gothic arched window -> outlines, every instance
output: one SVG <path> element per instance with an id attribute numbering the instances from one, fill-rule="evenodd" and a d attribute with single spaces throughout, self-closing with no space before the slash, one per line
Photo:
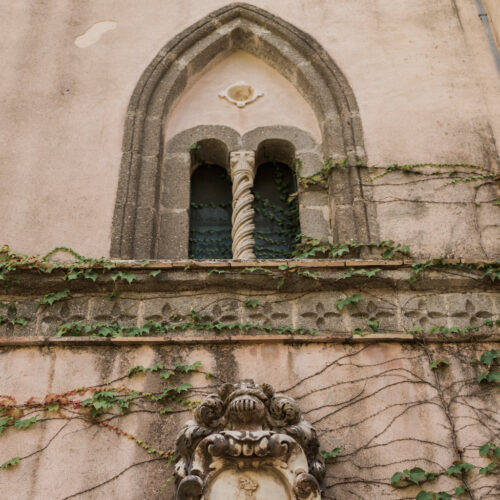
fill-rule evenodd
<path id="1" fill-rule="evenodd" d="M 194 172 L 189 145 L 215 137 L 227 147 L 223 160 L 204 159 L 207 165 L 223 167 L 233 177 L 232 258 L 251 259 L 267 247 L 258 232 L 269 231 L 276 235 L 278 228 L 254 217 L 250 191 L 255 182 L 257 195 L 265 176 L 282 177 L 281 182 L 292 177 L 295 157 L 301 163 L 301 176 L 310 176 L 321 170 L 326 159 L 347 160 L 348 168 L 334 169 L 323 186 L 301 187 L 299 199 L 301 233 L 330 242 L 352 240 L 366 242 L 377 239 L 376 213 L 368 184 L 368 172 L 357 165 L 366 161 L 360 115 L 353 91 L 344 75 L 325 50 L 308 34 L 258 7 L 235 3 L 223 7 L 187 28 L 164 46 L 143 73 L 132 95 L 126 117 L 122 158 L 112 229 L 111 256 L 123 259 L 183 259 L 198 254 L 199 241 L 193 236 L 195 246 L 189 247 L 190 226 L 196 232 L 197 215 L 191 216 L 190 203 L 205 203 L 196 200 L 200 173 L 193 176 L 193 191 L 189 182 Z M 232 80 L 218 82 L 216 90 L 212 76 L 220 74 L 210 64 L 221 64 L 233 56 L 240 73 L 252 80 L 263 63 L 269 67 L 247 84 L 264 96 L 252 104 L 255 115 L 250 121 L 235 104 L 219 98 Z M 287 140 L 295 151 L 290 160 L 274 156 L 268 161 L 259 157 L 259 144 L 268 141 Z M 289 256 L 293 227 L 285 243 L 273 249 L 276 256 Z M 242 192 L 243 210 L 234 202 L 237 187 Z M 281 204 L 283 185 L 276 206 L 283 210 L 290 210 Z M 203 77 L 207 78 L 206 87 L 196 87 Z M 287 190 L 294 191 L 293 182 L 289 179 Z M 229 169 L 229 155 L 236 166 Z M 265 107 L 266 98 L 272 103 L 269 109 Z M 216 257 L 228 255 L 226 249 Z M 266 71 L 278 72 L 275 78 Z M 259 227 L 254 235 L 254 222 Z M 276 165 L 264 165 L 275 160 Z M 251 168 L 253 154 L 256 161 Z"/>

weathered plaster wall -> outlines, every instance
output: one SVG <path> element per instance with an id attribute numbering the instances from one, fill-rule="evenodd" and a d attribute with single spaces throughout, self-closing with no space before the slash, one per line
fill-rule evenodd
<path id="1" fill-rule="evenodd" d="M 482 272 L 450 267 L 422 272 L 414 283 L 409 283 L 410 267 L 400 261 L 363 263 L 367 270 L 381 269 L 371 278 L 344 275 L 356 262 L 300 263 L 294 272 L 285 273 L 284 283 L 277 289 L 280 272 L 275 268 L 250 271 L 241 265 L 201 263 L 185 270 L 180 262 L 169 268 L 166 262 L 121 269 L 135 274 L 132 284 L 112 280 L 112 273 L 99 273 L 96 283 L 87 279 L 63 280 L 64 270 L 42 275 L 36 271 L 18 270 L 9 276 L 17 280 L 1 296 L 1 301 L 17 307 L 17 316 L 27 319 L 26 327 L 5 322 L 0 327 L 0 402 L 11 394 L 19 405 L 33 397 L 41 402 L 46 396 L 102 384 L 117 379 L 113 384 L 154 393 L 186 381 L 182 376 L 162 380 L 154 373 L 125 377 L 129 369 L 139 364 L 145 367 L 201 361 L 203 373 L 189 378 L 194 387 L 189 397 L 198 401 L 218 383 L 248 378 L 272 385 L 297 399 L 309 421 L 317 427 L 323 451 L 341 447 L 344 452 L 327 467 L 326 499 L 414 498 L 420 488 L 397 490 L 389 485 L 392 473 L 416 466 L 441 473 L 459 458 L 482 468 L 489 462 L 478 455 L 478 447 L 488 442 L 498 442 L 498 389 L 494 383 L 479 384 L 476 378 L 486 367 L 470 365 L 486 350 L 499 349 L 500 297 L 498 283 L 481 277 Z M 24 418 L 40 413 L 39 422 L 23 432 L 9 426 L 0 437 L 0 464 L 16 456 L 23 458 L 18 466 L 0 471 L 0 491 L 18 499 L 172 498 L 172 486 L 161 487 L 171 471 L 128 439 L 82 418 L 78 405 L 63 412 L 70 420 L 51 412 L 27 409 Z M 104 421 L 136 436 L 158 450 L 172 449 L 176 432 L 190 414 L 168 402 L 174 413 L 160 416 L 157 408 L 143 402 L 131 406 L 131 413 L 123 417 L 106 415 Z M 150 321 L 179 325 L 193 320 L 193 309 L 205 327 L 114 338 L 55 337 L 58 327 L 69 322 L 115 324 L 139 327 Z M 466 476 L 475 499 L 495 499 L 499 493 L 497 475 L 482 477 L 477 469 Z M 436 491 L 451 491 L 461 483 L 444 475 L 424 488 Z M 35 302 L 44 296 L 68 288 L 68 297 L 49 306 L 36 307 Z M 335 302 L 358 293 L 362 299 L 340 309 Z M 369 322 L 377 322 L 379 332 L 361 337 L 353 335 L 353 330 L 370 331 Z M 290 334 L 279 326 L 316 330 L 315 334 Z M 250 325 L 241 329 L 209 329 L 207 325 L 237 324 Z M 428 363 L 442 358 L 451 363 L 432 372 Z M 423 333 L 414 337 L 402 332 L 419 327 Z M 272 332 L 259 330 L 256 324 L 275 327 Z M 121 294 L 112 301 L 108 294 L 117 288 Z M 318 273 L 316 279 L 299 274 L 305 271 Z M 152 278 L 150 273 L 156 264 L 161 273 Z M 450 328 L 449 333 L 441 334 L 431 328 Z M 84 393 L 70 393 L 67 397 L 86 398 Z M 453 335 L 451 327 L 461 329 Z"/>
<path id="2" fill-rule="evenodd" d="M 456 458 L 455 447 L 463 448 L 465 460 L 483 468 L 489 461 L 479 456 L 477 447 L 494 440 L 498 422 L 493 410 L 498 404 L 498 390 L 479 386 L 475 381 L 477 369 L 470 366 L 470 360 L 496 344 L 406 346 L 390 343 L 373 344 L 289 346 L 258 344 L 248 346 L 210 347 L 71 347 L 20 348 L 0 351 L 2 367 L 2 393 L 15 394 L 19 401 L 98 384 L 123 376 L 131 366 L 162 363 L 168 366 L 180 361 L 203 361 L 203 371 L 212 370 L 215 376 L 208 382 L 202 374 L 189 377 L 195 388 L 194 399 L 200 399 L 222 381 L 233 381 L 240 376 L 267 383 L 297 399 L 307 418 L 318 430 L 322 449 L 343 448 L 341 456 L 327 467 L 325 499 L 413 498 L 421 488 L 415 487 L 398 490 L 388 485 L 393 472 L 416 466 L 439 472 L 448 468 Z M 162 486 L 172 470 L 130 441 L 106 429 L 93 427 L 79 420 L 66 420 L 55 417 L 24 431 L 9 428 L 2 437 L 0 460 L 32 454 L 13 469 L 0 471 L 1 493 L 7 498 L 38 500 L 79 498 L 174 499 L 172 484 Z M 143 407 L 137 407 L 127 416 L 109 421 L 122 429 L 135 435 L 157 449 L 170 449 L 176 432 L 189 416 L 189 411 L 160 416 Z M 499 498 L 497 476 L 481 477 L 477 471 L 468 478 L 475 497 L 484 500 Z M 157 377 L 149 373 L 119 382 L 138 390 L 159 391 L 161 386 Z M 450 491 L 462 483 L 446 476 L 425 486 L 435 491 Z M 439 381 L 428 367 L 429 357 L 450 359 L 451 366 L 440 370 Z M 451 402 L 447 413 L 443 405 Z"/>
<path id="3" fill-rule="evenodd" d="M 37 2 L 1 0 L 3 25 L 1 56 L 4 66 L 0 90 L 1 135 L 0 206 L 3 216 L 0 226 L 1 240 L 21 251 L 37 253 L 65 243 L 88 255 L 106 255 L 109 251 L 111 223 L 118 177 L 123 126 L 129 98 L 140 75 L 161 47 L 174 35 L 213 10 L 231 2 L 220 0 L 195 1 L 151 0 L 144 4 L 129 0 L 119 2 L 92 0 L 85 2 Z M 500 116 L 498 112 L 500 84 L 475 3 L 468 0 L 380 1 L 363 0 L 319 1 L 261 0 L 250 3 L 268 10 L 313 35 L 327 50 L 350 81 L 359 105 L 369 163 L 458 162 L 477 163 L 494 169 L 498 158 L 496 144 L 500 139 Z M 416 220 L 427 220 L 409 206 L 379 210 L 382 237 L 421 242 L 423 253 L 443 253 L 455 239 L 454 234 L 429 247 L 427 230 L 407 231 Z M 445 218 L 463 233 L 471 226 L 471 218 L 458 205 L 449 210 L 435 204 L 428 229 L 435 227 L 439 218 Z M 81 37 L 98 22 L 110 29 L 81 46 Z M 476 256 L 484 256 L 476 240 L 470 252 Z M 458 243 L 451 253 L 466 252 L 466 246 Z M 490 229 L 489 241 L 496 242 L 497 229 Z M 483 227 L 494 225 L 489 215 Z M 271 104 L 268 113 L 276 113 Z"/>

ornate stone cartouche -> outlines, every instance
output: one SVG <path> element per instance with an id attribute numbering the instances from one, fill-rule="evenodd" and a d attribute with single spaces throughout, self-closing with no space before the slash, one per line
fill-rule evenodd
<path id="1" fill-rule="evenodd" d="M 319 444 L 315 430 L 303 417 L 296 401 L 286 395 L 278 393 L 268 384 L 257 385 L 251 380 L 243 380 L 236 384 L 225 384 L 219 387 L 216 393 L 209 394 L 195 410 L 194 421 L 189 421 L 177 436 L 176 447 L 178 459 L 175 470 L 177 493 L 177 500 L 214 500 L 222 495 L 229 500 L 245 498 L 282 500 L 319 500 L 321 496 L 321 485 L 325 471 L 324 463 L 319 453 Z"/>

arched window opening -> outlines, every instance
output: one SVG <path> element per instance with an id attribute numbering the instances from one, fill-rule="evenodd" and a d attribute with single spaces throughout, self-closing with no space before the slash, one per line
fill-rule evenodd
<path id="1" fill-rule="evenodd" d="M 290 167 L 293 163 L 294 149 L 292 145 L 285 141 L 277 141 L 269 140 L 260 145 L 257 154 L 258 167 L 255 179 L 253 192 L 255 197 L 254 206 L 255 213 L 254 217 L 255 229 L 254 235 L 255 243 L 255 254 L 257 258 L 266 259 L 281 259 L 290 258 L 296 246 L 300 231 L 296 176 Z"/>
<path id="2" fill-rule="evenodd" d="M 226 145 L 221 141 L 214 139 L 206 139 L 191 145 L 191 168 L 190 199 L 189 247 L 188 254 L 190 259 L 232 259 L 231 221 L 232 213 L 232 182 L 227 170 L 228 166 L 228 153 Z"/>
<path id="3" fill-rule="evenodd" d="M 232 259 L 231 223 L 232 209 L 232 189 L 231 180 L 225 169 L 217 165 L 209 164 L 204 164 L 199 166 L 191 176 L 191 188 L 189 246 L 189 259 Z"/>

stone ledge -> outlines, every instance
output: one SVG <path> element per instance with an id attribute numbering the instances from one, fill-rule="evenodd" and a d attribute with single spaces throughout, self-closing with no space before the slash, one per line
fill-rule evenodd
<path id="1" fill-rule="evenodd" d="M 183 270 L 188 266 L 193 269 L 200 268 L 239 268 L 250 267 L 275 268 L 283 265 L 309 268 L 314 267 L 319 269 L 334 267 L 379 267 L 392 269 L 397 268 L 407 268 L 416 263 L 427 262 L 427 258 L 415 259 L 405 259 L 392 260 L 382 259 L 308 259 L 254 260 L 245 261 L 239 260 L 158 260 L 109 260 L 122 270 L 132 269 L 136 270 L 175 269 Z M 490 264 L 499 263 L 499 259 L 485 259 L 452 258 L 441 260 L 444 264 Z M 72 263 L 59 264 L 63 269 L 73 267 L 77 269 L 84 269 L 88 267 L 84 265 L 79 266 Z M 97 262 L 91 267 L 98 269 L 104 268 L 107 264 Z M 40 268 L 51 269 L 51 263 L 39 263 Z M 17 270 L 29 270 L 31 266 L 19 264 Z"/>
<path id="2" fill-rule="evenodd" d="M 420 343 L 421 341 L 408 334 L 388 334 L 380 333 L 363 336 L 352 336 L 348 334 L 336 334 L 310 336 L 278 335 L 245 335 L 223 336 L 189 336 L 163 337 L 126 337 L 106 338 L 84 337 L 51 337 L 47 338 L 39 336 L 27 337 L 0 337 L 0 347 L 62 346 L 67 347 L 76 347 L 84 345 L 99 346 L 132 346 L 155 345 L 237 345 L 260 344 L 346 344 L 391 342 L 396 343 Z M 493 334 L 476 334 L 472 336 L 447 336 L 429 335 L 425 337 L 426 343 L 491 343 L 500 341 L 500 333 Z"/>
<path id="3" fill-rule="evenodd" d="M 236 290 L 280 292 L 304 292 L 342 290 L 358 288 L 377 290 L 384 289 L 417 291 L 432 290 L 436 292 L 450 291 L 500 290 L 500 280 L 480 279 L 480 273 L 464 269 L 430 268 L 421 273 L 413 284 L 409 282 L 412 269 L 404 264 L 380 261 L 329 261 L 316 264 L 308 261 L 303 265 L 298 261 L 267 261 L 265 265 L 258 261 L 235 263 L 193 264 L 179 261 L 173 262 L 150 263 L 146 266 L 135 263 L 129 263 L 98 275 L 96 283 L 86 279 L 64 280 L 65 268 L 55 270 L 50 273 L 43 273 L 38 270 L 20 267 L 9 275 L 18 280 L 8 290 L 0 291 L 0 297 L 15 296 L 31 296 L 35 297 L 68 289 L 72 295 L 77 294 L 105 295 L 117 287 L 123 296 L 134 294 L 212 290 Z M 374 276 L 354 275 L 347 278 L 343 277 L 347 269 L 362 269 L 382 269 Z M 135 280 L 130 284 L 122 280 L 113 281 L 111 275 L 118 271 L 133 272 Z M 279 266 L 291 264 L 298 264 L 280 271 Z M 149 274 L 152 270 L 163 271 L 154 277 Z M 278 290 L 277 285 L 281 277 L 286 278 Z M 307 271 L 315 274 L 301 274 L 300 270 Z M 254 269 L 245 272 L 245 267 Z"/>

